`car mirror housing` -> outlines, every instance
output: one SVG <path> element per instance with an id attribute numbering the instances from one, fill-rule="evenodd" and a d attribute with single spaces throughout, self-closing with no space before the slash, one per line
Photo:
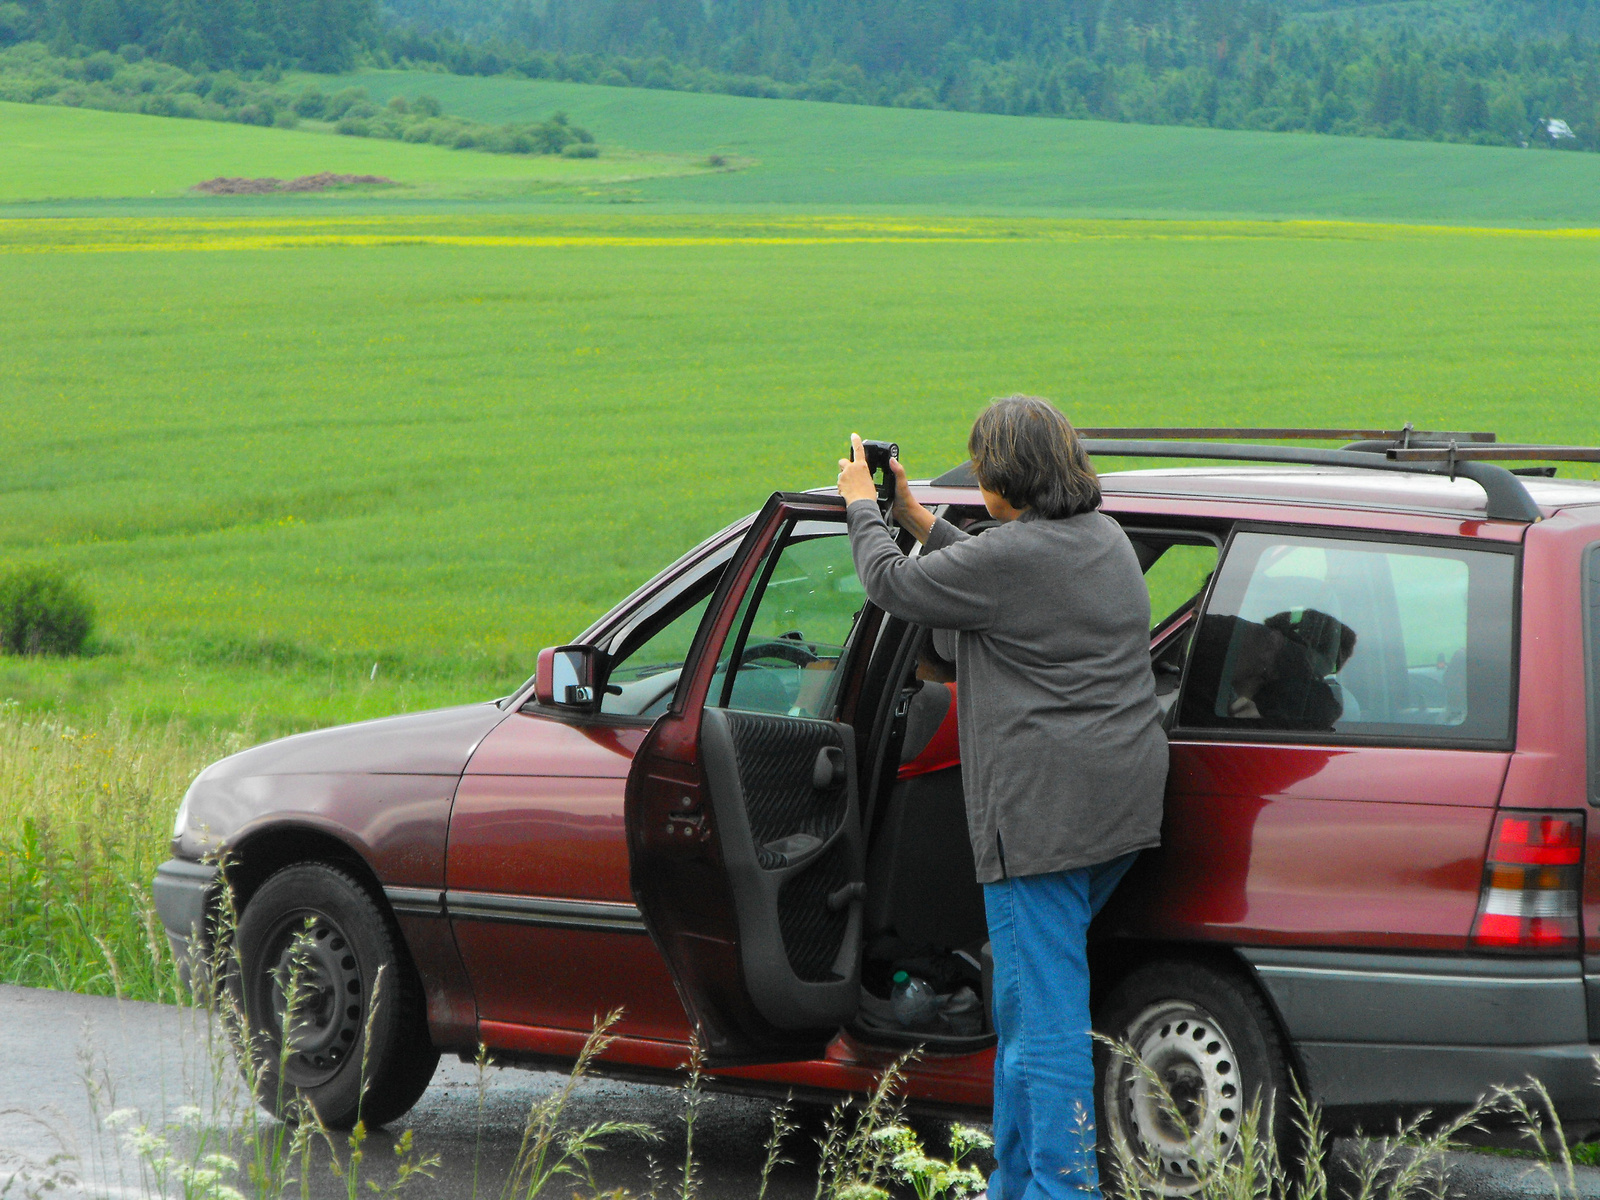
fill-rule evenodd
<path id="1" fill-rule="evenodd" d="M 545 648 L 538 656 L 535 680 L 535 696 L 538 704 L 575 711 L 592 712 L 598 708 L 599 698 L 598 680 L 600 665 L 600 652 L 594 647 L 578 645 Z"/>

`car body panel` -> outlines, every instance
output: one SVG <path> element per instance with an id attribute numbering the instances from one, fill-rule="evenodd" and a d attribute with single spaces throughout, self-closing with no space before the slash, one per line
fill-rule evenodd
<path id="1" fill-rule="evenodd" d="M 1508 751 L 1274 743 L 1174 737 L 1165 849 L 1145 856 L 1097 929 L 1152 945 L 1210 946 L 1251 959 L 1321 1101 L 1357 1107 L 1381 1085 L 1399 1101 L 1444 1102 L 1487 1072 L 1545 1071 L 1564 1106 L 1592 1088 L 1580 1026 L 1574 990 L 1587 977 L 1588 1012 L 1600 1015 L 1600 826 L 1591 819 L 1582 915 L 1589 959 L 1507 961 L 1475 954 L 1467 944 L 1496 806 L 1588 808 L 1584 643 L 1577 562 L 1600 537 L 1600 484 L 1530 479 L 1525 483 L 1547 518 L 1533 525 L 1483 519 L 1481 489 L 1465 480 L 1339 470 L 1182 468 L 1104 474 L 1105 511 L 1126 523 L 1223 531 L 1240 522 L 1469 539 L 1523 546 L 1516 745 Z M 187 862 L 283 830 L 315 831 L 348 847 L 382 883 L 426 986 L 435 1043 L 469 1053 L 480 1038 L 505 1056 L 572 1058 L 597 1014 L 621 1003 L 628 1012 L 601 1069 L 676 1071 L 686 1059 L 690 1018 L 634 901 L 641 883 L 625 832 L 626 784 L 647 727 L 639 721 L 577 720 L 524 706 L 532 681 L 505 701 L 363 723 L 271 742 L 208 767 L 192 786 L 174 856 Z M 658 725 L 639 803 L 662 808 L 638 838 L 702 836 L 706 784 L 695 757 L 693 724 L 671 718 Z M 866 1090 L 896 1052 L 838 1035 L 811 1059 L 718 1069 L 722 1082 L 781 1090 Z M 694 570 L 728 561 L 756 518 L 748 517 L 707 539 L 601 617 L 577 641 L 608 646 Z M 694 936 L 714 951 L 716 920 L 725 922 L 721 962 L 706 969 L 738 986 L 737 936 L 714 838 L 703 841 L 701 882 L 678 899 L 701 927 L 653 931 L 668 938 Z M 926 1057 L 911 1068 L 907 1094 L 917 1101 L 980 1109 L 988 1100 L 992 1052 Z M 1385 1037 L 1356 1041 L 1339 1015 L 1365 995 L 1394 1018 Z M 975 490 L 915 485 L 923 503 L 971 511 L 980 505 Z M 178 872 L 157 895 L 176 914 L 194 909 L 186 889 L 205 885 Z M 1423 1045 L 1415 1010 L 1450 1006 L 1440 1045 Z M 697 712 L 705 689 L 679 698 Z"/>

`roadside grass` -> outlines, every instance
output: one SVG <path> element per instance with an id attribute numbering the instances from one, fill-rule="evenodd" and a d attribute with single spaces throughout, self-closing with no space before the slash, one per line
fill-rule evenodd
<path id="1" fill-rule="evenodd" d="M 1439 230 L 1364 225 L 576 212 L 566 215 L 448 215 L 0 221 L 3 434 L 12 451 L 0 465 L 0 568 L 46 562 L 78 575 L 102 613 L 103 654 L 71 662 L 0 660 L 1 694 L 73 712 L 105 707 L 229 728 L 248 711 L 269 731 L 501 694 L 527 674 L 538 647 L 568 638 L 675 556 L 782 488 L 829 486 L 847 433 L 897 438 L 913 474 L 935 473 L 962 459 L 969 419 L 989 396 L 1022 390 L 1055 397 L 1080 424 L 1373 424 L 1496 429 L 1506 438 L 1594 442 L 1600 238 L 1565 233 Z"/>
<path id="2" fill-rule="evenodd" d="M 175 723 L 142 726 L 115 712 L 85 720 L 29 717 L 10 699 L 0 702 L 0 982 L 169 1003 L 183 999 L 164 936 L 150 904 L 150 882 L 156 866 L 165 859 L 174 812 L 190 781 L 205 763 L 250 743 L 250 730 L 195 733 Z"/>
<path id="3" fill-rule="evenodd" d="M 716 171 L 704 162 L 707 152 L 653 152 L 617 144 L 608 130 L 595 131 L 606 147 L 598 159 L 574 159 L 553 155 L 515 156 L 463 151 L 439 146 L 338 135 L 330 130 L 292 130 L 45 105 L 0 103 L 0 204 L 67 199 L 184 197 L 193 185 L 218 176 L 291 178 L 323 172 L 389 177 L 400 186 L 380 190 L 383 199 L 524 198 L 558 192 L 578 196 L 654 175 Z M 290 197 L 297 208 L 313 210 L 373 188 Z M 239 200 L 192 199 L 192 205 L 225 210 L 240 207 Z"/>

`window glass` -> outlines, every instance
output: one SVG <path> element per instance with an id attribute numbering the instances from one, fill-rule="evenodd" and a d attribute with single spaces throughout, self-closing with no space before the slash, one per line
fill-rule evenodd
<path id="1" fill-rule="evenodd" d="M 835 671 L 856 618 L 865 603 L 865 591 L 855 572 L 848 542 L 843 532 L 791 539 L 785 543 L 757 595 L 754 588 L 746 596 L 730 642 L 736 649 L 719 667 L 710 695 L 721 707 L 811 717 L 822 715 L 831 700 Z"/>
<path id="2" fill-rule="evenodd" d="M 676 688 L 687 654 L 710 600 L 709 592 L 612 666 L 608 679 L 608 690 L 602 702 L 602 711 L 606 713 L 654 717 L 665 711 Z"/>
<path id="3" fill-rule="evenodd" d="M 1159 552 L 1153 563 L 1145 568 L 1144 576 L 1150 599 L 1152 629 L 1159 627 L 1182 608 L 1197 600 L 1217 562 L 1218 550 L 1213 544 L 1202 545 L 1170 544 L 1163 549 L 1158 546 L 1147 550 L 1145 554 Z"/>
<path id="4" fill-rule="evenodd" d="M 1183 726 L 1268 731 L 1337 732 L 1495 741 L 1509 737 L 1514 559 L 1506 554 L 1441 547 L 1247 533 L 1235 538 L 1196 638 L 1181 714 Z"/>

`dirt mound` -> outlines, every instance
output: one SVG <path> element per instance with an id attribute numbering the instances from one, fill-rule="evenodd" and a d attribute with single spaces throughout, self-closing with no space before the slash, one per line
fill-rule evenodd
<path id="1" fill-rule="evenodd" d="M 299 177 L 286 181 L 274 178 L 219 177 L 194 185 L 190 190 L 209 195 L 250 195 L 289 192 L 314 192 L 336 187 L 356 185 L 395 185 L 396 181 L 383 176 L 324 173 Z"/>

